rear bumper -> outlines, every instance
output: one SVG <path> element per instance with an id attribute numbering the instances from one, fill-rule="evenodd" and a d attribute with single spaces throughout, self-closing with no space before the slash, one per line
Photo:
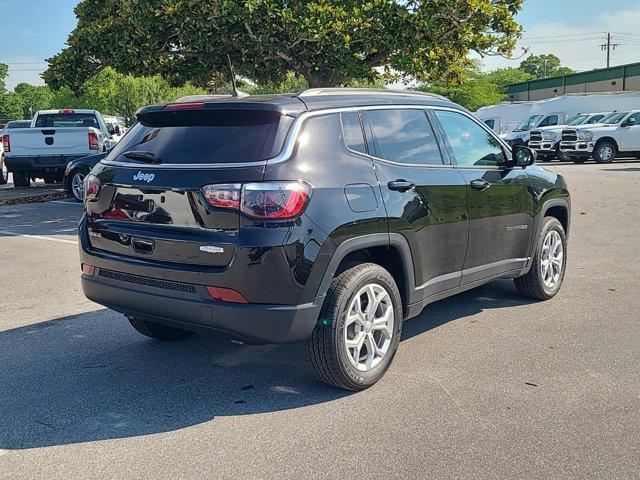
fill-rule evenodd
<path id="1" fill-rule="evenodd" d="M 82 274 L 82 286 L 85 296 L 91 300 L 121 313 L 134 316 L 144 320 L 196 331 L 207 331 L 257 343 L 279 343 L 305 340 L 311 333 L 316 323 L 321 305 L 315 303 L 293 306 L 279 305 L 242 304 L 216 301 L 208 297 L 204 286 L 183 284 L 183 288 L 191 291 L 178 291 L 166 288 L 167 284 L 174 283 L 143 277 L 135 277 L 135 284 L 132 275 L 119 275 L 112 271 L 97 269 L 93 276 Z M 165 288 L 158 286 L 164 282 Z"/>
<path id="2" fill-rule="evenodd" d="M 9 157 L 5 156 L 5 165 L 9 171 L 29 170 L 32 171 L 49 171 L 47 172 L 63 170 L 70 161 L 87 156 L 85 155 L 78 155 L 76 156 L 27 156 Z"/>

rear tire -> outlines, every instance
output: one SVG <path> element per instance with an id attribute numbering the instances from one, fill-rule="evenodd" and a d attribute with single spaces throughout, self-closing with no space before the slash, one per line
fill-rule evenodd
<path id="1" fill-rule="evenodd" d="M 593 154 L 596 163 L 601 164 L 605 164 L 613 162 L 617 154 L 617 146 L 613 143 L 609 141 L 602 141 L 596 145 Z"/>
<path id="2" fill-rule="evenodd" d="M 332 282 L 324 302 L 316 327 L 306 342 L 306 348 L 316 375 L 324 382 L 339 388 L 354 391 L 366 389 L 380 380 L 390 366 L 400 340 L 403 318 L 401 297 L 395 282 L 390 273 L 379 265 L 370 263 L 362 263 L 351 267 L 339 274 Z"/>
<path id="3" fill-rule="evenodd" d="M 69 182 L 70 187 L 69 189 L 71 193 L 75 200 L 81 203 L 83 202 L 84 194 L 84 187 L 83 183 L 86 176 L 85 172 L 78 170 L 72 173 L 71 178 Z"/>
<path id="4" fill-rule="evenodd" d="M 176 341 L 183 340 L 192 336 L 193 332 L 150 322 L 130 316 L 127 317 L 132 326 L 140 333 L 146 336 L 157 340 L 166 341 Z"/>
<path id="5" fill-rule="evenodd" d="M 537 247 L 532 266 L 527 274 L 513 280 L 519 293 L 525 297 L 540 300 L 548 300 L 555 296 L 561 287 L 564 277 L 566 268 L 567 250 L 566 234 L 562 225 L 555 217 L 545 217 L 542 226 L 537 243 Z"/>
<path id="6" fill-rule="evenodd" d="M 30 188 L 31 184 L 30 183 L 30 179 L 29 174 L 27 170 L 19 170 L 13 172 L 13 182 L 15 188 Z"/>

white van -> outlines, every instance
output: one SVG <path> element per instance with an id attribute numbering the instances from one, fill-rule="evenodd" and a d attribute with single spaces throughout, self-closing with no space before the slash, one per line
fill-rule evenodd
<path id="1" fill-rule="evenodd" d="M 530 101 L 517 101 L 515 102 L 503 102 L 499 104 L 483 107 L 477 110 L 474 115 L 490 127 L 497 135 L 502 136 L 506 135 L 517 127 L 523 119 L 527 118 L 534 102 Z"/>
<path id="2" fill-rule="evenodd" d="M 640 108 L 640 92 L 610 92 L 608 93 L 585 93 L 571 94 L 538 101 L 532 106 L 528 117 L 524 119 L 519 126 L 504 138 L 510 145 L 528 145 L 531 130 L 535 128 L 565 124 L 568 118 L 580 113 L 607 112 L 635 109 Z"/>

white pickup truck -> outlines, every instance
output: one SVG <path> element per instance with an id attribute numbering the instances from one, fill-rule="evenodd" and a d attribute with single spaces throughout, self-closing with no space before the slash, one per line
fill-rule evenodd
<path id="1" fill-rule="evenodd" d="M 623 153 L 632 156 L 640 157 L 640 109 L 622 112 L 615 112 L 605 117 L 597 124 L 567 128 L 563 130 L 560 146 L 561 152 L 569 157 L 576 163 L 583 163 L 592 155 L 596 163 L 611 163 L 618 155 Z"/>
<path id="2" fill-rule="evenodd" d="M 112 136 L 118 134 L 115 127 L 107 125 L 100 113 L 95 110 L 75 109 L 65 109 L 61 110 L 45 110 L 37 112 L 31 123 L 31 128 L 3 132 L 2 139 L 6 169 L 13 174 L 14 186 L 18 188 L 29 187 L 32 179 L 43 178 L 46 183 L 62 182 L 65 169 L 68 162 L 78 158 L 105 151 L 116 143 Z"/>
<path id="3" fill-rule="evenodd" d="M 543 161 L 548 161 L 557 158 L 564 161 L 569 160 L 560 150 L 560 142 L 563 130 L 569 126 L 589 125 L 597 123 L 605 117 L 609 112 L 599 112 L 597 113 L 590 113 L 578 114 L 568 119 L 560 125 L 537 128 L 530 131 L 530 138 L 528 146 L 537 152 L 537 158 Z"/>

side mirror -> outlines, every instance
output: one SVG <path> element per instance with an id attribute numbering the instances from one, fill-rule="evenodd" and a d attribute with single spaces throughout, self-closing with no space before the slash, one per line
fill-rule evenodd
<path id="1" fill-rule="evenodd" d="M 537 158 L 537 153 L 530 148 L 523 146 L 514 146 L 512 149 L 512 162 L 513 166 L 526 167 L 534 164 Z"/>
<path id="2" fill-rule="evenodd" d="M 631 126 L 635 126 L 636 124 L 636 118 L 634 117 L 629 117 L 625 122 L 624 126 L 630 127 Z"/>

